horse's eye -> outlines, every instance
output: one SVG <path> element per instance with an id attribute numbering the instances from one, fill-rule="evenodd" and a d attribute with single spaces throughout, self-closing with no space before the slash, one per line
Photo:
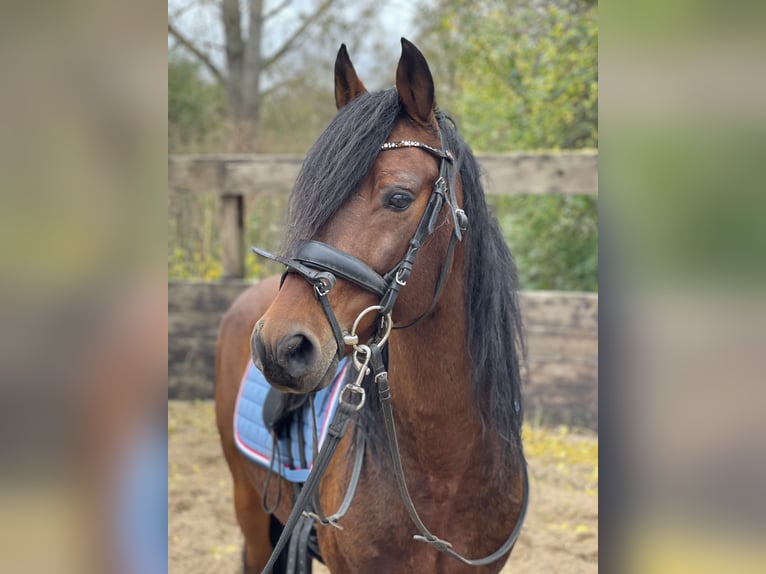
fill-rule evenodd
<path id="1" fill-rule="evenodd" d="M 408 193 L 397 190 L 384 195 L 383 200 L 383 206 L 395 211 L 404 211 L 410 206 L 414 199 L 412 195 Z"/>

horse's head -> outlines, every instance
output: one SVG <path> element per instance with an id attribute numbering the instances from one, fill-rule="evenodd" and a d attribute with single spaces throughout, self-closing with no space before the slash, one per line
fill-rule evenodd
<path id="1" fill-rule="evenodd" d="M 466 226 L 459 180 L 455 175 L 453 156 L 444 146 L 435 110 L 433 80 L 425 59 L 415 46 L 402 38 L 402 52 L 396 74 L 396 92 L 367 93 L 342 45 L 335 63 L 335 98 L 339 113 L 308 154 L 291 196 L 287 258 L 280 258 L 289 268 L 277 298 L 255 327 L 252 340 L 253 357 L 271 384 L 283 391 L 306 393 L 326 386 L 332 379 L 340 357 L 350 350 L 348 335 L 363 309 L 375 305 L 382 306 L 382 316 L 391 311 L 394 323 L 407 324 L 430 312 L 452 264 L 455 246 Z M 380 325 L 378 312 L 364 315 L 356 332 L 363 343 Z"/>

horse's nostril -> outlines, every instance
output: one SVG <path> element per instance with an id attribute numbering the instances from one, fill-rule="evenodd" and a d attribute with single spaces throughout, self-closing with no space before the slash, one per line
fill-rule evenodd
<path id="1" fill-rule="evenodd" d="M 315 345 L 305 336 L 301 334 L 296 334 L 284 338 L 279 344 L 277 350 L 277 361 L 284 370 L 291 376 L 296 378 L 301 376 L 312 369 L 317 357 L 317 353 Z"/>

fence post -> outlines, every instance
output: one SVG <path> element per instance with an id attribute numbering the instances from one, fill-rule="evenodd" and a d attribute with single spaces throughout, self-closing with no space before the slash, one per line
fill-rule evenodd
<path id="1" fill-rule="evenodd" d="M 240 194 L 222 194 L 220 200 L 221 232 L 223 279 L 244 278 L 244 197 Z"/>

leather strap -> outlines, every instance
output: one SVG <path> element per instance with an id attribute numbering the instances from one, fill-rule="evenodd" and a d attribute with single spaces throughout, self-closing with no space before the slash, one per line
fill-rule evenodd
<path id="1" fill-rule="evenodd" d="M 335 339 L 337 348 L 336 355 L 339 361 L 341 360 L 345 353 L 345 344 L 342 330 L 327 297 L 327 292 L 320 292 L 315 289 L 315 293 L 327 318 Z"/>
<path id="2" fill-rule="evenodd" d="M 336 281 L 334 276 L 330 273 L 326 272 L 319 272 L 306 266 L 295 260 L 277 255 L 252 245 L 251 250 L 258 255 L 285 265 L 291 271 L 299 274 L 315 287 L 327 292 L 334 286 Z"/>
<path id="3" fill-rule="evenodd" d="M 439 538 L 430 532 L 418 514 L 408 490 L 401 460 L 391 404 L 391 396 L 387 373 L 382 358 L 382 354 L 376 345 L 370 345 L 371 353 L 371 364 L 378 390 L 384 424 L 395 475 L 403 503 L 412 521 L 420 533 L 413 539 L 428 543 L 438 550 L 469 566 L 483 566 L 493 563 L 508 553 L 513 547 L 519 536 L 526 514 L 528 502 L 528 478 L 526 465 L 524 466 L 522 507 L 517 521 L 510 535 L 500 548 L 487 556 L 479 559 L 467 559 L 452 549 L 452 544 L 445 540 Z"/>
<path id="4" fill-rule="evenodd" d="M 336 283 L 336 278 L 332 273 L 324 271 L 317 271 L 304 265 L 300 261 L 283 257 L 269 252 L 263 249 L 253 246 L 252 251 L 261 256 L 283 264 L 288 268 L 286 272 L 293 272 L 300 275 L 313 285 L 315 294 L 325 314 L 336 341 L 336 355 L 340 361 L 345 353 L 345 345 L 342 330 L 329 302 L 327 295 Z M 285 276 L 283 274 L 282 283 Z"/>
<path id="5" fill-rule="evenodd" d="M 450 239 L 446 256 L 442 264 L 440 275 L 438 279 L 430 305 L 421 315 L 407 324 L 392 327 L 398 330 L 409 328 L 419 323 L 432 312 L 439 300 L 449 274 L 454 254 L 455 247 L 458 241 L 457 235 L 453 234 Z"/>
<path id="6" fill-rule="evenodd" d="M 293 259 L 311 267 L 329 272 L 353 283 L 381 297 L 386 293 L 387 284 L 383 277 L 362 261 L 327 244 L 312 240 L 303 243 Z"/>
<path id="7" fill-rule="evenodd" d="M 303 487 L 293 505 L 291 513 L 275 546 L 268 562 L 264 568 L 262 574 L 270 573 L 276 561 L 302 518 L 316 491 L 331 459 L 348 428 L 350 422 L 357 412 L 355 404 L 347 402 L 340 402 L 328 430 L 328 434 L 326 438 Z"/>
<path id="8" fill-rule="evenodd" d="M 315 493 L 313 501 L 314 512 L 310 513 L 322 525 L 331 525 L 341 529 L 343 528 L 337 523 L 345 516 L 350 507 L 357 490 L 363 464 L 365 449 L 365 437 L 361 428 L 362 435 L 359 442 L 355 447 L 355 457 L 350 480 L 343 499 L 337 511 L 329 516 L 325 515 L 322 508 L 318 489 Z"/>
<path id="9" fill-rule="evenodd" d="M 309 570 L 310 559 L 308 547 L 308 541 L 313 525 L 313 521 L 310 517 L 302 516 L 299 519 L 294 532 L 290 539 L 290 543 L 288 549 L 286 572 L 293 574 L 308 574 Z"/>

